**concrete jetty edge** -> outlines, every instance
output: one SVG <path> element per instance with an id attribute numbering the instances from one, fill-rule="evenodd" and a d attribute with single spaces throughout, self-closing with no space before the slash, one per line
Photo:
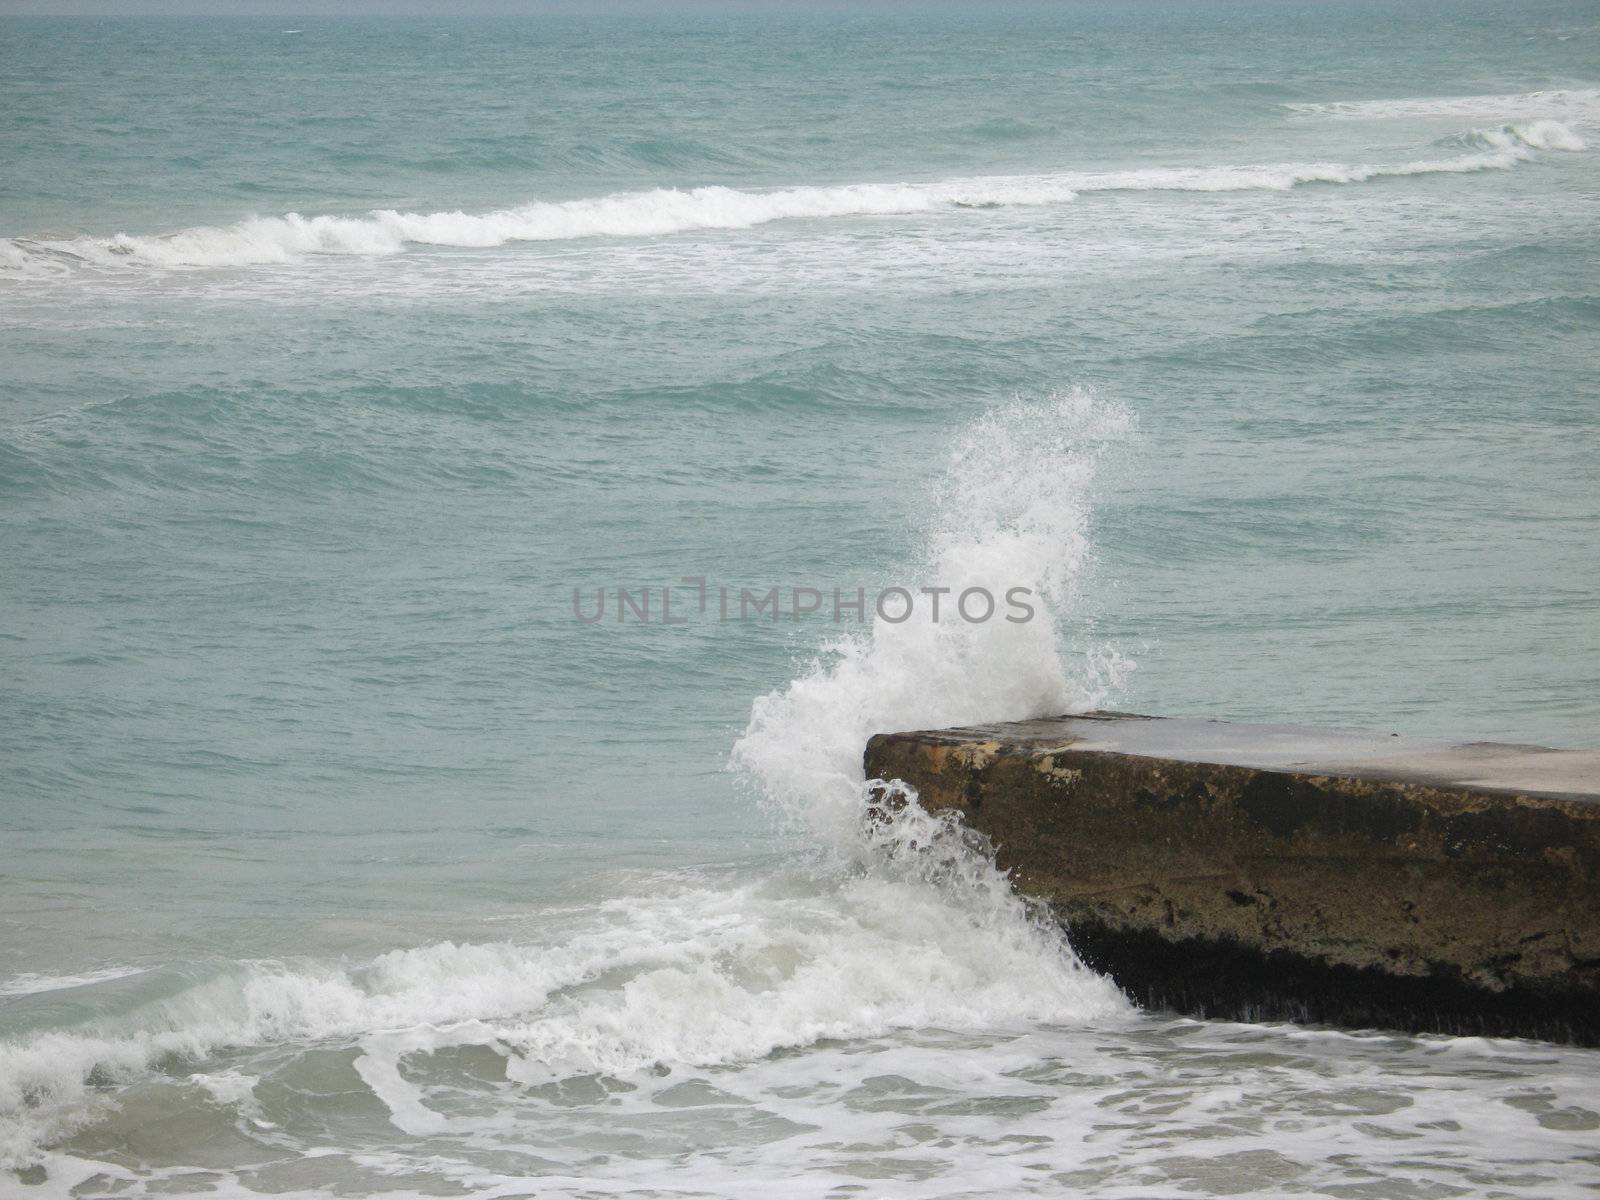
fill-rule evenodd
<path id="1" fill-rule="evenodd" d="M 952 810 L 989 838 L 1018 889 L 1049 904 L 1079 955 L 1145 1005 L 1201 1016 L 1543 1039 L 1600 1046 L 1600 752 L 1493 743 L 1456 743 L 1391 735 L 1100 713 L 1005 724 L 875 735 L 865 750 L 867 778 L 909 783 L 930 811 Z"/>

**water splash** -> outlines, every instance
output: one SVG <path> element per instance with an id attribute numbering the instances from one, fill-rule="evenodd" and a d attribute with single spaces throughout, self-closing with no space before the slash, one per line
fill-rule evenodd
<path id="1" fill-rule="evenodd" d="M 359 1052 L 355 1070 L 401 1130 L 422 1136 L 451 1128 L 404 1077 L 403 1062 L 450 1047 L 484 1047 L 505 1058 L 507 1078 L 531 1086 L 595 1072 L 629 1075 L 663 1064 L 724 1065 L 754 1062 L 776 1050 L 923 1028 L 983 1030 L 1035 1022 L 1074 1023 L 1126 1014 L 1129 1006 L 1112 984 L 1081 965 L 1056 925 L 1013 892 L 984 838 L 949 815 L 926 813 L 903 788 L 869 820 L 860 758 L 868 735 L 883 730 L 1026 717 L 1092 706 L 1112 680 L 1091 655 L 1072 660 L 1058 641 L 1058 622 L 1071 615 L 1091 552 L 1089 521 L 1096 471 L 1107 449 L 1132 427 L 1127 411 L 1079 391 L 995 408 L 959 433 L 929 494 L 918 569 L 927 586 L 951 590 L 1028 588 L 1037 610 L 1030 622 L 933 620 L 930 607 L 830 648 L 787 687 L 759 699 L 732 755 L 780 812 L 805 824 L 828 853 L 823 862 L 752 881 L 665 886 L 552 919 L 533 944 L 433 945 L 393 951 L 361 965 L 306 960 L 237 962 L 88 1025 L 0 1044 L 0 1167 L 22 1165 L 113 1109 L 115 1090 L 149 1080 L 158 1064 L 195 1064 L 221 1054 L 246 1058 L 266 1047 L 345 1045 Z"/>
<path id="2" fill-rule="evenodd" d="M 1079 389 L 1033 403 L 1017 401 L 987 413 L 955 437 L 945 468 L 931 488 L 915 588 L 948 588 L 939 621 L 929 603 L 918 604 L 904 623 L 876 619 L 869 632 L 835 640 L 790 685 L 755 700 L 748 726 L 733 748 L 733 760 L 781 815 L 848 856 L 860 846 L 863 804 L 861 752 L 873 733 L 1029 718 L 1091 708 L 1133 667 L 1114 652 L 1083 655 L 1068 665 L 1058 626 L 1072 614 L 1091 551 L 1089 531 L 1095 475 L 1108 448 L 1132 429 L 1129 412 Z M 949 610 L 964 590 L 979 587 L 998 597 L 1019 586 L 1035 596 L 1033 619 L 1013 622 L 1000 615 L 981 623 L 950 619 Z"/>

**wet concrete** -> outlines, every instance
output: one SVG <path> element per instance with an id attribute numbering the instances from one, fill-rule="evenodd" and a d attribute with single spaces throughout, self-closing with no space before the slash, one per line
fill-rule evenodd
<path id="1" fill-rule="evenodd" d="M 1532 1037 L 1600 1045 L 1600 752 L 1487 743 L 1460 744 L 1376 734 L 1104 714 L 951 730 L 877 735 L 866 748 L 868 778 L 905 780 L 931 810 L 952 809 L 990 838 L 1018 887 L 1052 906 L 1078 952 L 1144 1003 L 1198 1015 Z"/>

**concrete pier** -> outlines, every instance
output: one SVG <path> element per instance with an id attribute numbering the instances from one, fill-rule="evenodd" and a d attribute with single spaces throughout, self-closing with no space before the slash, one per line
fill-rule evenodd
<path id="1" fill-rule="evenodd" d="M 1202 1016 L 1538 1038 L 1600 1046 L 1600 752 L 1485 743 L 1456 744 L 1395 736 L 1097 713 L 1012 724 L 874 736 L 865 751 L 867 776 L 910 783 L 930 810 L 954 809 L 988 838 L 1019 889 L 1050 904 L 1079 954 L 1145 1005 Z"/>

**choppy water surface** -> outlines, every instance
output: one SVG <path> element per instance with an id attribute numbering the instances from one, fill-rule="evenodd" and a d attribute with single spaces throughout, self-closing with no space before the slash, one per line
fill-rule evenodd
<path id="1" fill-rule="evenodd" d="M 1130 6 L 1113 11 L 695 11 L 502 19 L 0 20 L 0 1195 L 285 1196 L 1584 1196 L 1600 1185 L 1600 1057 L 1544 1044 L 1190 1022 L 1135 1011 L 1006 889 L 978 843 L 913 811 L 892 827 L 862 823 L 859 752 L 871 731 L 1117 708 L 1599 746 L 1599 29 L 1590 5 L 1530 5 Z M 719 621 L 680 589 L 684 624 L 574 620 L 571 589 L 657 588 L 704 575 L 709 589 L 1030 588 L 1034 622 Z"/>

